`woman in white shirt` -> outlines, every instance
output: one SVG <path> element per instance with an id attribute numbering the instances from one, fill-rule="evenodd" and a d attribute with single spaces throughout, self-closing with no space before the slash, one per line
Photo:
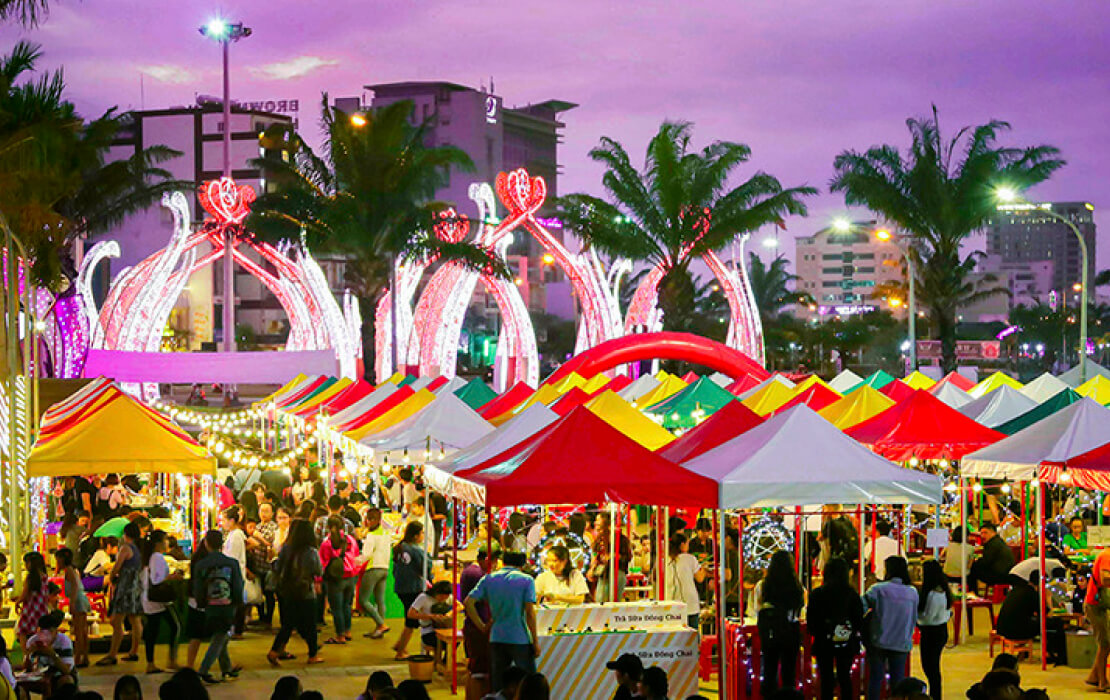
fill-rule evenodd
<path id="1" fill-rule="evenodd" d="M 243 531 L 242 526 L 243 513 L 239 506 L 235 505 L 228 508 L 221 513 L 221 527 L 226 533 L 222 553 L 238 562 L 245 587 L 247 580 L 254 580 L 254 575 L 248 570 L 247 559 L 246 536 Z M 240 638 L 245 630 L 248 606 L 241 605 L 237 607 L 233 638 Z"/>
<path id="2" fill-rule="evenodd" d="M 364 567 L 359 588 L 359 608 L 375 621 L 375 629 L 363 636 L 374 639 L 380 638 L 390 629 L 385 623 L 385 592 L 391 558 L 392 544 L 390 536 L 382 527 L 382 511 L 378 508 L 374 507 L 367 510 L 364 517 L 364 524 L 367 531 L 362 544 L 360 562 Z"/>
<path id="3" fill-rule="evenodd" d="M 143 610 L 147 617 L 144 633 L 145 654 L 148 674 L 162 672 L 154 663 L 154 649 L 161 631 L 163 621 L 168 626 L 170 634 L 169 653 L 167 669 L 172 670 L 178 668 L 177 661 L 178 638 L 180 634 L 180 625 L 173 604 L 154 602 L 149 599 L 149 592 L 151 588 L 168 581 L 174 581 L 182 578 L 181 574 L 170 574 L 168 564 L 164 555 L 167 550 L 166 533 L 160 530 L 153 530 L 143 544 L 143 568 L 141 573 Z"/>
<path id="4" fill-rule="evenodd" d="M 666 566 L 667 600 L 685 602 L 688 625 L 697 630 L 701 606 L 696 584 L 705 580 L 706 574 L 694 556 L 688 553 L 689 544 L 685 535 L 679 533 L 672 537 L 669 544 L 668 561 Z"/>
<path id="5" fill-rule="evenodd" d="M 568 549 L 560 544 L 549 548 L 544 561 L 545 571 L 538 576 L 535 582 L 537 600 L 542 603 L 582 604 L 589 592 L 588 585 L 582 573 L 576 569 L 571 561 Z"/>

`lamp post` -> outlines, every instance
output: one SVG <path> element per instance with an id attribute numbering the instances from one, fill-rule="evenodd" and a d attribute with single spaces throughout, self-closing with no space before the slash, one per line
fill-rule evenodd
<path id="1" fill-rule="evenodd" d="M 223 151 L 222 174 L 224 178 L 231 178 L 231 117 L 229 63 L 229 48 L 231 43 L 250 36 L 253 31 L 240 22 L 232 23 L 217 17 L 199 28 L 200 33 L 210 39 L 220 42 L 222 46 L 223 90 L 222 100 L 223 116 Z M 234 241 L 232 229 L 228 226 L 225 230 L 224 251 L 224 301 L 222 314 L 224 331 L 223 348 L 224 352 L 234 352 L 236 348 L 234 321 Z"/>
<path id="2" fill-rule="evenodd" d="M 875 232 L 876 238 L 881 241 L 893 243 L 901 253 L 907 264 L 908 286 L 908 297 L 907 301 L 908 321 L 909 350 L 910 368 L 911 372 L 917 370 L 916 335 L 916 314 L 915 279 L 916 277 L 914 263 L 909 251 L 887 229 L 880 229 Z"/>
<path id="3" fill-rule="evenodd" d="M 1087 378 L 1086 354 L 1088 333 L 1088 275 L 1089 261 L 1087 245 L 1083 234 L 1071 220 L 1053 211 L 1048 204 L 1033 205 L 1015 190 L 1006 186 L 996 189 L 997 198 L 1003 203 L 998 206 L 999 211 L 1015 210 L 1019 208 L 1023 211 L 1035 210 L 1039 213 L 1062 223 L 1069 228 L 1078 240 L 1081 254 L 1081 279 L 1079 356 L 1080 382 L 1085 382 Z M 1066 299 L 1067 289 L 1062 291 Z"/>

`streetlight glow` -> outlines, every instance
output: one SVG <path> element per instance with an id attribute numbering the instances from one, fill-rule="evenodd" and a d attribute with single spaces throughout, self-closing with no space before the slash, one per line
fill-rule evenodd
<path id="1" fill-rule="evenodd" d="M 778 248 L 778 242 L 775 238 L 769 237 L 762 240 L 762 246 L 769 249 Z"/>
<path id="2" fill-rule="evenodd" d="M 354 114 L 350 116 L 350 121 L 352 125 L 359 128 L 365 126 L 367 123 L 367 119 L 361 114 Z"/>
<path id="3" fill-rule="evenodd" d="M 222 39 L 228 34 L 229 28 L 229 24 L 221 18 L 212 18 L 205 26 L 202 30 L 208 37 L 215 39 Z"/>
<path id="4" fill-rule="evenodd" d="M 875 237 L 879 240 L 884 242 L 891 240 L 891 234 L 889 230 L 883 229 L 879 229 L 875 231 Z"/>
<path id="5" fill-rule="evenodd" d="M 832 225 L 833 229 L 839 232 L 844 233 L 850 231 L 852 224 L 847 218 L 838 218 L 833 220 Z"/>
<path id="6" fill-rule="evenodd" d="M 996 189 L 995 192 L 997 199 L 1004 203 L 1010 203 L 1015 202 L 1018 198 L 1018 194 L 1016 190 L 1010 187 L 1003 186 Z"/>

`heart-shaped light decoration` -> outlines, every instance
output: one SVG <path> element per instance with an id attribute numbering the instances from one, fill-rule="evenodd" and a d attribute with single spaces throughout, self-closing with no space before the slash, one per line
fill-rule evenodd
<path id="1" fill-rule="evenodd" d="M 221 177 L 220 179 L 207 181 L 200 186 L 198 195 L 202 207 L 216 218 L 221 225 L 240 224 L 250 212 L 250 205 L 256 198 L 256 192 L 248 185 L 237 185 L 231 177 Z"/>
<path id="2" fill-rule="evenodd" d="M 434 224 L 433 229 L 436 236 L 441 240 L 451 243 L 461 242 L 468 236 L 470 229 L 469 219 L 464 215 L 459 215 L 454 208 L 449 208 L 438 213 L 438 220 Z"/>
<path id="3" fill-rule="evenodd" d="M 525 169 L 518 169 L 508 173 L 499 173 L 496 180 L 497 193 L 503 204 L 514 215 L 522 213 L 533 213 L 541 207 L 546 197 L 546 184 L 541 176 L 530 177 Z"/>

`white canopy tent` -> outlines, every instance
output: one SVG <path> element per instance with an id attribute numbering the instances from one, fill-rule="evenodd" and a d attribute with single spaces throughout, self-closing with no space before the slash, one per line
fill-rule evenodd
<path id="1" fill-rule="evenodd" d="M 1089 398 L 1085 397 L 1061 410 L 1000 441 L 969 454 L 960 462 L 961 476 L 1019 481 L 1036 478 L 1038 467 L 1045 462 L 1062 462 L 1110 442 L 1110 410 Z"/>
<path id="2" fill-rule="evenodd" d="M 363 415 L 398 390 L 398 386 L 390 382 L 386 382 L 376 388 L 369 394 L 346 408 L 327 418 L 327 424 L 334 426 L 342 425 Z"/>
<path id="3" fill-rule="evenodd" d="M 734 380 L 733 378 L 720 372 L 715 372 L 709 376 L 710 381 L 722 388 L 727 388 Z"/>
<path id="4" fill-rule="evenodd" d="M 1036 401 L 1026 396 L 1016 389 L 1008 385 L 1004 385 L 999 388 L 958 408 L 959 412 L 987 427 L 994 428 L 1025 413 L 1038 405 Z"/>
<path id="5" fill-rule="evenodd" d="M 938 476 L 903 468 L 874 453 L 836 428 L 807 406 L 798 405 L 705 453 L 683 463 L 686 468 L 721 483 L 721 505 L 727 509 L 831 504 L 932 504 L 941 502 L 943 482 Z"/>
<path id="6" fill-rule="evenodd" d="M 650 374 L 643 374 L 619 392 L 618 393 L 622 398 L 629 402 L 633 402 L 659 386 L 660 381 Z"/>
<path id="7" fill-rule="evenodd" d="M 738 398 L 741 401 L 748 398 L 767 387 L 771 383 L 776 382 L 784 386 L 789 389 L 794 389 L 796 384 L 781 374 L 776 373 L 769 378 L 760 383 L 739 395 Z"/>
<path id="8" fill-rule="evenodd" d="M 1042 403 L 1052 397 L 1069 388 L 1068 385 L 1056 377 L 1046 372 L 1021 388 L 1021 393 L 1034 400 L 1038 403 Z"/>
<path id="9" fill-rule="evenodd" d="M 372 449 L 377 454 L 411 450 L 431 449 L 435 452 L 464 447 L 494 431 L 494 427 L 454 394 L 439 395 L 428 405 L 411 416 L 379 432 L 365 436 L 359 441 L 362 446 Z"/>
<path id="10" fill-rule="evenodd" d="M 842 394 L 856 386 L 862 382 L 864 379 L 849 369 L 845 369 L 828 382 L 829 387 Z"/>
<path id="11" fill-rule="evenodd" d="M 1088 357 L 1083 359 L 1086 365 L 1086 381 L 1094 377 L 1099 375 L 1110 378 L 1110 370 L 1104 367 Z M 1082 382 L 1080 365 L 1078 365 L 1061 374 L 1058 378 L 1067 385 L 1073 388 L 1077 388 Z"/>
<path id="12" fill-rule="evenodd" d="M 409 386 L 415 392 L 427 387 L 437 377 L 431 376 L 422 376 L 415 379 Z"/>
<path id="13" fill-rule="evenodd" d="M 467 385 L 467 381 L 457 376 L 451 378 L 433 392 L 437 395 L 449 394 L 453 394 L 458 390 Z"/>
<path id="14" fill-rule="evenodd" d="M 935 397 L 950 407 L 957 409 L 971 402 L 973 399 L 967 392 L 961 389 L 950 382 L 943 382 L 939 387 L 934 394 Z"/>

